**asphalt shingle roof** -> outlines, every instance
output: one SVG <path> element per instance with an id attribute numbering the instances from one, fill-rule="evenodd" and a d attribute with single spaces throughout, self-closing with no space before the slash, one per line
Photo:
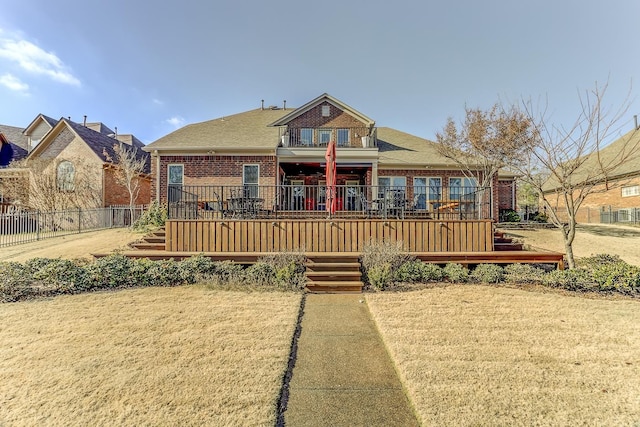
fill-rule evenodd
<path id="1" fill-rule="evenodd" d="M 26 157 L 28 153 L 28 139 L 22 132 L 22 128 L 4 125 L 0 125 L 0 132 L 2 132 L 6 138 L 10 143 L 13 150 L 13 160 L 15 161 L 20 160 Z"/>
<path id="2" fill-rule="evenodd" d="M 145 151 L 166 149 L 177 150 L 189 148 L 205 149 L 228 148 L 252 148 L 261 149 L 276 148 L 279 142 L 279 128 L 267 126 L 293 110 L 289 109 L 279 109 L 275 110 L 269 109 L 254 109 L 246 112 L 185 126 L 147 145 Z"/>

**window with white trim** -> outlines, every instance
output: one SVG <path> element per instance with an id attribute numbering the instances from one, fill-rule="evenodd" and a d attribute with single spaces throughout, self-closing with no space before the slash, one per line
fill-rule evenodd
<path id="1" fill-rule="evenodd" d="M 314 133 L 312 128 L 301 128 L 300 131 L 300 145 L 303 146 L 312 146 L 313 144 L 313 133 Z"/>
<path id="2" fill-rule="evenodd" d="M 475 178 L 461 177 L 455 177 L 449 178 L 449 195 L 451 200 L 460 200 L 465 196 L 474 194 L 476 191 L 476 182 Z"/>
<path id="3" fill-rule="evenodd" d="M 426 202 L 432 202 L 442 200 L 442 178 L 438 177 L 413 177 L 413 191 L 414 195 L 413 206 L 416 209 L 426 209 L 434 203 L 429 204 Z"/>
<path id="4" fill-rule="evenodd" d="M 383 198 L 391 192 L 396 191 L 405 191 L 406 187 L 406 177 L 402 176 L 393 176 L 389 177 L 378 177 L 378 198 Z"/>
<path id="5" fill-rule="evenodd" d="M 336 142 L 338 147 L 345 147 L 349 146 L 350 141 L 349 140 L 349 129 L 345 129 L 343 128 L 341 129 L 337 129 L 337 140 Z"/>
<path id="6" fill-rule="evenodd" d="M 259 171 L 259 164 L 244 164 L 243 167 L 243 184 L 245 192 L 245 196 L 250 197 L 258 197 Z"/>
<path id="7" fill-rule="evenodd" d="M 622 187 L 622 197 L 627 197 L 636 196 L 640 195 L 640 185 L 633 185 L 635 186 L 630 186 Z"/>
<path id="8" fill-rule="evenodd" d="M 331 139 L 332 134 L 332 130 L 330 129 L 319 129 L 318 132 L 318 137 L 319 145 L 322 146 L 327 146 L 329 143 Z"/>

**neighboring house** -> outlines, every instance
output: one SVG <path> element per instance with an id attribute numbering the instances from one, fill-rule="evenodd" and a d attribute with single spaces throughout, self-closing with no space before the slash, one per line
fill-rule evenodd
<path id="1" fill-rule="evenodd" d="M 17 161 L 26 157 L 28 153 L 28 138 L 22 133 L 22 129 L 17 127 L 2 125 L 0 125 L 0 134 L 2 134 L 3 142 L 11 146 L 12 157 L 11 161 Z M 5 167 L 9 164 L 5 165 L 3 161 L 1 164 L 0 162 L 0 167 Z"/>
<path id="2" fill-rule="evenodd" d="M 67 193 L 80 192 L 80 187 L 88 191 L 86 196 L 82 195 L 83 206 L 129 205 L 129 193 L 123 185 L 117 182 L 116 175 L 118 168 L 114 145 L 123 144 L 124 149 L 135 150 L 136 157 L 143 160 L 145 164 L 144 172 L 136 178 L 140 185 L 140 190 L 134 204 L 148 204 L 150 200 L 150 155 L 142 150 L 143 144 L 132 135 L 119 135 L 101 123 L 89 123 L 79 124 L 67 119 L 54 120 L 40 113 L 24 130 L 21 137 L 15 131 L 15 136 L 25 148 L 24 159 L 27 163 L 18 163 L 20 167 L 12 167 L 2 170 L 0 179 L 39 179 L 31 176 L 34 172 L 33 168 L 35 164 L 41 165 L 37 173 L 54 177 L 58 192 Z M 29 206 L 28 198 L 34 196 L 26 194 L 20 203 Z M 15 162 L 21 158 L 14 158 Z"/>
<path id="3" fill-rule="evenodd" d="M 581 206 L 594 211 L 604 211 L 610 208 L 640 208 L 640 130 L 633 129 L 599 151 L 598 156 L 594 153 L 579 167 L 572 177 L 573 182 L 584 182 L 592 188 Z M 543 190 L 546 197 L 552 204 L 552 209 L 564 208 L 564 200 L 559 193 L 557 181 L 552 178 L 544 185 Z M 620 164 L 605 175 L 602 170 L 616 164 Z M 577 218 L 579 222 L 587 221 L 586 217 L 582 218 L 580 212 Z M 590 223 L 595 219 L 589 218 Z M 560 195 L 556 198 L 555 193 Z"/>
<path id="4" fill-rule="evenodd" d="M 290 186 L 295 197 L 288 200 L 289 206 L 280 205 L 280 209 L 292 208 L 321 211 L 324 207 L 326 171 L 325 152 L 330 141 L 336 141 L 337 185 L 344 189 L 343 195 L 338 197 L 338 211 L 360 210 L 367 199 L 380 197 L 384 189 L 401 188 L 412 211 L 430 212 L 443 204 L 444 199 L 459 198 L 467 191 L 478 188 L 473 178 L 466 178 L 457 163 L 440 155 L 434 142 L 387 127 L 377 127 L 372 119 L 326 93 L 297 108 L 264 107 L 237 114 L 186 126 L 144 147 L 152 156 L 152 168 L 154 179 L 152 198 L 161 202 L 172 202 L 171 188 L 177 186 Z M 487 192 L 484 218 L 498 218 L 498 203 L 491 203 L 498 197 L 498 177 Z M 366 187 L 375 193 L 366 197 L 359 195 Z"/>

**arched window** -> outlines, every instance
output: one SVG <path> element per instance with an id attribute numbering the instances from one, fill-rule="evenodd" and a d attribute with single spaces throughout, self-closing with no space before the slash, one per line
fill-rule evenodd
<path id="1" fill-rule="evenodd" d="M 67 161 L 63 161 L 58 164 L 57 171 L 57 186 L 60 191 L 74 191 L 75 187 L 74 183 L 75 177 L 75 168 L 71 162 Z"/>

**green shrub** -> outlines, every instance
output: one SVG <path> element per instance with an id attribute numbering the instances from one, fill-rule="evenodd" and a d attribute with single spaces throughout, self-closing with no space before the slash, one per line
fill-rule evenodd
<path id="1" fill-rule="evenodd" d="M 587 291 L 594 290 L 596 287 L 593 279 L 589 271 L 581 268 L 575 268 L 568 270 L 555 270 L 548 273 L 543 276 L 542 283 L 546 286 L 574 291 Z"/>
<path id="2" fill-rule="evenodd" d="M 280 267 L 276 269 L 276 283 L 279 288 L 284 289 L 293 289 L 298 290 L 304 288 L 306 280 L 304 273 L 304 267 L 292 261 L 287 265 Z"/>
<path id="3" fill-rule="evenodd" d="M 0 302 L 14 302 L 32 296 L 34 293 L 31 287 L 32 279 L 30 271 L 21 264 L 16 262 L 0 262 Z"/>
<path id="4" fill-rule="evenodd" d="M 230 284 L 241 284 L 243 281 L 243 268 L 241 264 L 236 263 L 232 261 L 223 261 L 215 263 L 215 270 L 210 278 L 219 283 Z"/>
<path id="5" fill-rule="evenodd" d="M 436 281 L 440 281 L 444 279 L 445 274 L 442 268 L 435 264 L 427 263 L 422 263 L 421 271 L 422 277 L 422 282 Z"/>
<path id="6" fill-rule="evenodd" d="M 499 214 L 500 217 L 502 222 L 520 222 L 521 220 L 520 216 L 517 213 L 517 212 L 511 209 L 503 209 Z"/>
<path id="7" fill-rule="evenodd" d="M 499 283 L 503 281 L 504 275 L 504 269 L 498 265 L 494 264 L 480 264 L 470 273 L 470 278 L 474 281 L 482 283 Z"/>
<path id="8" fill-rule="evenodd" d="M 133 286 L 137 285 L 138 278 L 131 275 L 133 262 L 131 259 L 119 254 L 113 254 L 106 257 L 100 258 L 85 267 L 85 274 L 82 279 L 75 284 L 74 291 L 86 291 L 94 289 L 117 288 Z"/>
<path id="9" fill-rule="evenodd" d="M 183 272 L 178 262 L 171 260 L 162 260 L 150 263 L 146 275 L 148 278 L 148 284 L 152 286 L 175 286 L 187 283 L 183 275 Z"/>
<path id="10" fill-rule="evenodd" d="M 513 283 L 528 284 L 541 284 L 545 275 L 545 271 L 528 264 L 521 264 L 517 263 L 508 265 L 504 268 L 505 276 L 505 281 Z"/>
<path id="11" fill-rule="evenodd" d="M 459 283 L 463 283 L 468 281 L 469 272 L 467 268 L 460 264 L 456 263 L 447 263 L 444 268 L 444 274 L 447 279 L 451 282 Z"/>
<path id="12" fill-rule="evenodd" d="M 578 266 L 592 271 L 605 265 L 611 264 L 615 264 L 623 262 L 618 255 L 608 254 L 598 254 L 583 258 L 577 260 L 577 264 Z"/>
<path id="13" fill-rule="evenodd" d="M 81 262 L 62 259 L 51 259 L 47 260 L 39 259 L 24 266 L 32 271 L 33 282 L 32 287 L 42 295 L 52 295 L 60 293 L 72 293 L 77 283 L 83 282 L 85 274 L 85 269 Z"/>
<path id="14" fill-rule="evenodd" d="M 211 258 L 207 257 L 202 254 L 198 254 L 198 255 L 185 259 L 178 263 L 182 276 L 183 280 L 187 283 L 191 284 L 200 281 L 206 280 L 215 274 L 216 270 L 216 263 Z"/>
<path id="15" fill-rule="evenodd" d="M 595 283 L 598 285 L 598 290 L 607 292 L 612 291 L 628 294 L 640 293 L 640 267 L 630 265 L 620 260 L 619 262 L 604 264 L 599 267 L 594 268 L 591 274 Z"/>
<path id="16" fill-rule="evenodd" d="M 250 286 L 268 287 L 275 286 L 276 276 L 276 268 L 271 264 L 263 261 L 259 261 L 244 270 L 244 279 L 246 284 Z"/>
<path id="17" fill-rule="evenodd" d="M 369 284 L 376 290 L 383 290 L 390 286 L 392 282 L 393 277 L 391 268 L 390 264 L 384 263 L 383 264 L 375 265 L 368 269 L 367 274 Z"/>
<path id="18" fill-rule="evenodd" d="M 420 260 L 412 260 L 406 262 L 399 266 L 400 267 L 393 272 L 393 280 L 398 282 L 411 283 L 415 283 L 423 281 L 423 270 L 422 266 L 425 264 Z"/>
<path id="19" fill-rule="evenodd" d="M 167 207 L 158 203 L 157 201 L 153 201 L 147 210 L 143 212 L 139 219 L 133 223 L 132 228 L 137 231 L 145 231 L 164 226 L 168 217 L 167 212 Z"/>

